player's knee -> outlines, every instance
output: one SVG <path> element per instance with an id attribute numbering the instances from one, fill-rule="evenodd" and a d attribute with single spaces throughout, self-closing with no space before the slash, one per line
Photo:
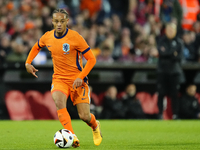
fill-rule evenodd
<path id="1" fill-rule="evenodd" d="M 53 93 L 52 96 L 53 99 L 55 103 L 57 110 L 64 108 L 66 108 L 66 99 L 67 99 L 65 95 L 61 92 L 59 91 L 57 91 Z"/>
<path id="2" fill-rule="evenodd" d="M 84 121 L 85 122 L 89 123 L 91 119 L 90 113 L 79 113 L 79 115 L 80 119 Z"/>
<path id="3" fill-rule="evenodd" d="M 55 100 L 54 100 L 57 110 L 61 109 L 66 107 L 65 103 L 61 100 L 57 99 Z"/>

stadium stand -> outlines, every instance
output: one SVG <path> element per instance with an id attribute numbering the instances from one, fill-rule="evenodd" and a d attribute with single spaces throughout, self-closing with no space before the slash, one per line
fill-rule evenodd
<path id="1" fill-rule="evenodd" d="M 33 115 L 30 109 L 30 106 L 26 99 L 24 95 L 21 91 L 15 90 L 14 90 L 7 92 L 5 95 L 5 101 L 7 109 L 9 113 L 10 119 L 15 120 L 29 120 L 34 119 Z"/>
<path id="2" fill-rule="evenodd" d="M 38 91 L 36 91 L 30 90 L 25 93 L 25 97 L 27 101 L 28 101 L 30 105 L 30 109 L 32 112 L 34 119 L 54 119 L 54 117 L 51 113 L 49 108 L 45 106 L 48 106 L 44 104 L 45 100 L 43 94 Z M 50 102 L 51 98 L 49 101 Z"/>
<path id="3" fill-rule="evenodd" d="M 56 8 L 64 8 L 70 13 L 68 28 L 75 30 L 84 37 L 94 53 L 97 59 L 96 69 L 101 73 L 103 69 L 112 70 L 116 69 L 115 73 L 119 71 L 123 72 L 121 78 L 114 81 L 113 72 L 109 73 L 114 82 L 120 89 L 122 84 L 128 84 L 131 80 L 131 73 L 136 73 L 132 70 L 141 69 L 143 65 L 148 64 L 149 66 L 142 69 L 147 70 L 152 69 L 154 73 L 156 68 L 152 68 L 151 64 L 155 66 L 158 60 L 157 44 L 159 40 L 164 34 L 165 23 L 172 21 L 179 24 L 178 36 L 183 39 L 184 47 L 183 64 L 184 64 L 189 76 L 186 80 L 192 81 L 199 70 L 200 54 L 200 46 L 199 42 L 200 36 L 200 29 L 199 0 L 193 0 L 191 4 L 189 0 L 178 0 L 176 1 L 166 0 L 99 0 L 93 5 L 89 7 L 85 4 L 91 1 L 87 0 L 79 1 L 57 0 L 10 0 L 6 1 L 0 1 L 0 81 L 4 82 L 3 88 L 8 88 L 4 98 L 9 114 L 11 119 L 16 120 L 39 119 L 57 119 L 56 107 L 51 97 L 51 93 L 43 89 L 38 85 L 44 83 L 49 84 L 51 77 L 47 78 L 47 74 L 50 75 L 47 71 L 52 71 L 52 66 L 51 57 L 47 48 L 42 48 L 40 56 L 34 65 L 43 66 L 48 66 L 38 70 L 42 73 L 39 80 L 33 80 L 19 69 L 24 69 L 24 62 L 29 51 L 36 41 L 47 31 L 52 29 L 51 16 L 52 11 Z M 157 90 L 150 87 L 151 92 L 142 91 L 145 87 L 136 94 L 140 100 L 145 113 L 150 114 L 154 114 L 158 112 L 157 105 L 157 94 L 151 94 Z M 111 79 L 103 77 L 103 82 L 90 78 L 91 84 L 95 89 L 92 95 L 94 102 L 97 106 L 102 106 L 103 98 L 106 95 L 104 91 L 106 84 L 110 84 Z M 171 119 L 171 102 L 169 98 L 166 98 L 166 107 L 163 116 L 164 119 Z M 190 22 L 189 28 L 180 28 L 186 25 L 179 25 L 184 18 L 184 23 Z M 191 22 L 188 16 L 193 9 L 194 7 L 193 17 Z M 27 83 L 35 82 L 37 88 L 30 87 Z M 16 87 L 16 83 L 24 85 L 24 88 L 20 91 L 21 86 Z M 19 72 L 18 76 L 11 78 L 13 76 L 12 72 Z M 11 69 L 11 76 L 7 76 L 7 78 L 3 78 Z M 146 83 L 154 87 L 156 81 Z M 140 86 L 144 86 L 147 80 L 140 82 Z M 200 93 L 197 93 L 196 95 L 200 104 Z M 100 7 L 93 8 L 94 5 L 98 5 Z M 99 74 L 93 74 L 98 78 Z M 118 99 L 122 93 L 118 93 Z M 121 71 L 127 67 L 126 71 Z M 20 108 L 18 111 L 14 108 Z M 199 79 L 197 84 L 200 83 Z"/>

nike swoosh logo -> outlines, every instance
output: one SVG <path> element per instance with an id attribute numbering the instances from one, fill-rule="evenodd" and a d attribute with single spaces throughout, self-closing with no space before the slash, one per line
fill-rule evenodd
<path id="1" fill-rule="evenodd" d="M 68 122 L 64 124 L 64 125 L 68 124 Z"/>
<path id="2" fill-rule="evenodd" d="M 86 98 L 82 98 L 82 100 L 88 99 Z"/>

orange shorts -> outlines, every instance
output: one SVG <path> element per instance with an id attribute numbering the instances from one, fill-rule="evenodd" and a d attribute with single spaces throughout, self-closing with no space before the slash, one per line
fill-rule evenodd
<path id="1" fill-rule="evenodd" d="M 72 84 L 73 86 L 73 82 L 69 82 L 68 80 L 57 79 L 53 79 L 51 87 L 51 93 L 55 92 L 56 91 L 60 91 L 65 94 L 67 98 L 70 96 L 72 103 L 73 101 L 73 105 L 75 105 L 81 103 L 86 103 L 90 104 L 90 91 L 87 83 L 83 82 L 82 86 L 78 87 L 77 89 L 73 89 Z"/>

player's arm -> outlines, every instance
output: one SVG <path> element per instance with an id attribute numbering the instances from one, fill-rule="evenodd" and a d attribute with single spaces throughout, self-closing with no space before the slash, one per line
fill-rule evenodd
<path id="1" fill-rule="evenodd" d="M 78 77 L 82 79 L 84 79 L 89 73 L 92 69 L 96 63 L 96 59 L 94 55 L 90 49 L 89 51 L 88 51 L 83 55 L 87 61 L 87 62 L 81 73 L 80 73 Z"/>
<path id="2" fill-rule="evenodd" d="M 77 78 L 74 82 L 73 84 L 73 88 L 76 88 L 82 85 L 83 80 L 89 73 L 92 69 L 96 63 L 96 59 L 94 55 L 90 49 L 89 51 L 88 51 L 85 53 L 83 55 L 87 61 L 87 62 L 84 68 L 80 74 L 79 74 Z"/>
<path id="3" fill-rule="evenodd" d="M 32 64 L 31 66 L 31 63 L 35 57 L 36 57 L 40 50 L 40 48 L 37 43 L 32 47 L 31 51 L 30 51 L 25 64 L 26 69 L 28 73 L 30 73 L 37 78 L 39 77 L 35 74 L 38 70 L 36 69 L 35 68 Z"/>
<path id="4" fill-rule="evenodd" d="M 35 74 L 38 70 L 33 67 L 35 66 L 31 65 L 31 64 L 33 60 L 37 55 L 39 52 L 41 48 L 46 46 L 45 42 L 46 34 L 47 36 L 49 32 L 46 32 L 35 44 L 32 48 L 31 51 L 30 51 L 26 61 L 25 64 L 26 69 L 28 73 L 30 73 L 37 78 L 39 77 Z"/>

